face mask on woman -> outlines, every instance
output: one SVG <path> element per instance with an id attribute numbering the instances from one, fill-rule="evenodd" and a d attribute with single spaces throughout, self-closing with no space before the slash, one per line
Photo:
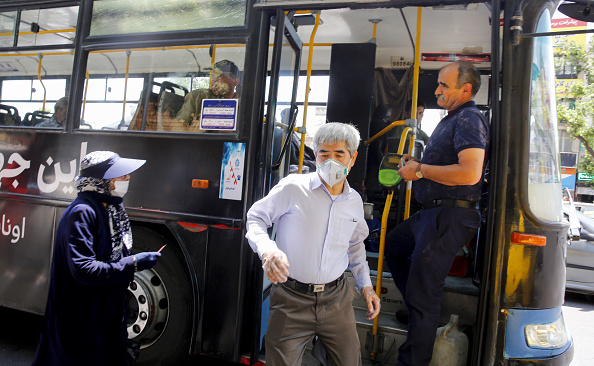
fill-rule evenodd
<path id="1" fill-rule="evenodd" d="M 343 164 L 339 161 L 335 159 L 327 159 L 318 165 L 317 171 L 321 179 L 325 182 L 331 187 L 332 187 L 341 181 L 345 177 L 348 175 L 348 167 Z M 350 165 L 352 158 L 349 161 L 349 165 Z"/>
<path id="2" fill-rule="evenodd" d="M 126 193 L 127 193 L 129 185 L 130 180 L 127 180 L 123 181 L 114 181 L 113 183 L 115 187 L 115 189 L 111 190 L 111 195 L 114 196 L 121 197 L 123 198 Z"/>

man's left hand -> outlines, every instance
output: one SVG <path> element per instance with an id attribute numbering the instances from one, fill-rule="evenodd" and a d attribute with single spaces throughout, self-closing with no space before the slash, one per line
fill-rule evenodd
<path id="1" fill-rule="evenodd" d="M 379 314 L 381 305 L 380 304 L 380 300 L 374 291 L 372 286 L 365 286 L 361 292 L 367 304 L 368 310 L 367 315 L 367 319 L 373 319 Z"/>
<path id="2" fill-rule="evenodd" d="M 410 159 L 398 170 L 398 174 L 404 179 L 408 181 L 414 181 L 419 179 L 416 175 L 416 170 L 419 163 L 416 161 L 412 159 Z"/>

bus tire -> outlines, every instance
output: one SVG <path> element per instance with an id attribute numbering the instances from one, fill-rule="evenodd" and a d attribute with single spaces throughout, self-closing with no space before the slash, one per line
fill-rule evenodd
<path id="1" fill-rule="evenodd" d="M 142 227 L 133 227 L 133 253 L 149 251 L 157 251 L 165 244 L 169 244 L 162 250 L 161 255 L 154 268 L 147 270 L 136 272 L 134 280 L 130 285 L 127 292 L 128 316 L 128 337 L 140 343 L 140 353 L 136 364 L 140 366 L 145 365 L 165 365 L 174 364 L 184 359 L 188 354 L 190 339 L 190 332 L 192 327 L 191 298 L 192 291 L 188 277 L 185 272 L 183 256 L 172 243 L 168 243 L 164 237 L 149 229 Z"/>

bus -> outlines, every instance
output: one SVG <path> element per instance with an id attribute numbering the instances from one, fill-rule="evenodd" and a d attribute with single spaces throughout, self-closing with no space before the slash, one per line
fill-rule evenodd
<path id="1" fill-rule="evenodd" d="M 550 23 L 558 2 L 549 0 L 469 1 L 448 0 L 338 1 L 177 0 L 147 1 L 121 0 L 0 0 L 0 213 L 2 217 L 0 244 L 0 306 L 43 315 L 46 301 L 54 237 L 60 217 L 76 195 L 73 182 L 85 153 L 108 149 L 126 157 L 148 160 L 144 167 L 135 172 L 125 202 L 133 230 L 134 251 L 154 251 L 167 244 L 155 268 L 136 273 L 128 292 L 128 336 L 141 344 L 139 365 L 168 365 L 199 354 L 250 365 L 260 362 L 266 329 L 270 283 L 245 238 L 245 212 L 287 174 L 306 170 L 295 149 L 303 150 L 318 126 L 328 121 L 354 123 L 368 142 L 373 113 L 384 105 L 391 108 L 390 121 L 400 120 L 407 99 L 424 100 L 427 111 L 423 126 L 440 121 L 434 93 L 440 68 L 453 60 L 468 59 L 481 71 L 483 86 L 475 101 L 491 123 L 490 156 L 481 203 L 483 222 L 478 235 L 460 256 L 461 272 L 447 277 L 442 304 L 442 321 L 457 313 L 462 331 L 469 337 L 468 365 L 569 365 L 573 355 L 573 340 L 562 319 L 568 225 L 563 220 L 555 99 L 554 67 Z M 398 347 L 406 338 L 406 326 L 394 320 L 394 312 L 404 305 L 387 272 L 377 270 L 378 256 L 370 246 L 368 256 L 374 277 L 383 278 L 379 336 L 368 336 L 372 325 L 359 316 L 358 328 L 363 358 L 394 364 Z M 238 66 L 240 80 L 232 98 L 205 100 L 200 117 L 181 125 L 176 117 L 190 91 L 208 88 L 211 66 L 224 59 Z M 368 189 L 373 178 L 367 145 L 361 143 L 358 161 L 348 178 L 376 217 L 381 216 L 383 192 Z M 403 186 L 388 211 L 390 226 L 402 219 Z M 39 122 L 58 120 L 56 103 L 67 97 L 66 117 L 53 128 Z M 365 313 L 360 299 L 354 300 L 355 311 Z"/>

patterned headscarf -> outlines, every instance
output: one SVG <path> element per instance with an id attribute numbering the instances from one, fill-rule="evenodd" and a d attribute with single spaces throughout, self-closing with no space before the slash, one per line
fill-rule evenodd
<path id="1" fill-rule="evenodd" d="M 75 179 L 75 187 L 80 192 L 95 192 L 99 194 L 102 201 L 107 204 L 106 207 L 109 219 L 109 226 L 111 237 L 112 251 L 110 259 L 113 262 L 120 260 L 124 245 L 129 251 L 132 247 L 132 233 L 128 215 L 126 213 L 120 197 L 111 196 L 111 188 L 110 183 L 111 179 L 103 179 L 92 177 L 83 177 L 79 175 Z M 105 161 L 114 155 L 114 152 L 104 151 L 96 151 L 88 154 L 81 160 L 80 171 Z"/>

